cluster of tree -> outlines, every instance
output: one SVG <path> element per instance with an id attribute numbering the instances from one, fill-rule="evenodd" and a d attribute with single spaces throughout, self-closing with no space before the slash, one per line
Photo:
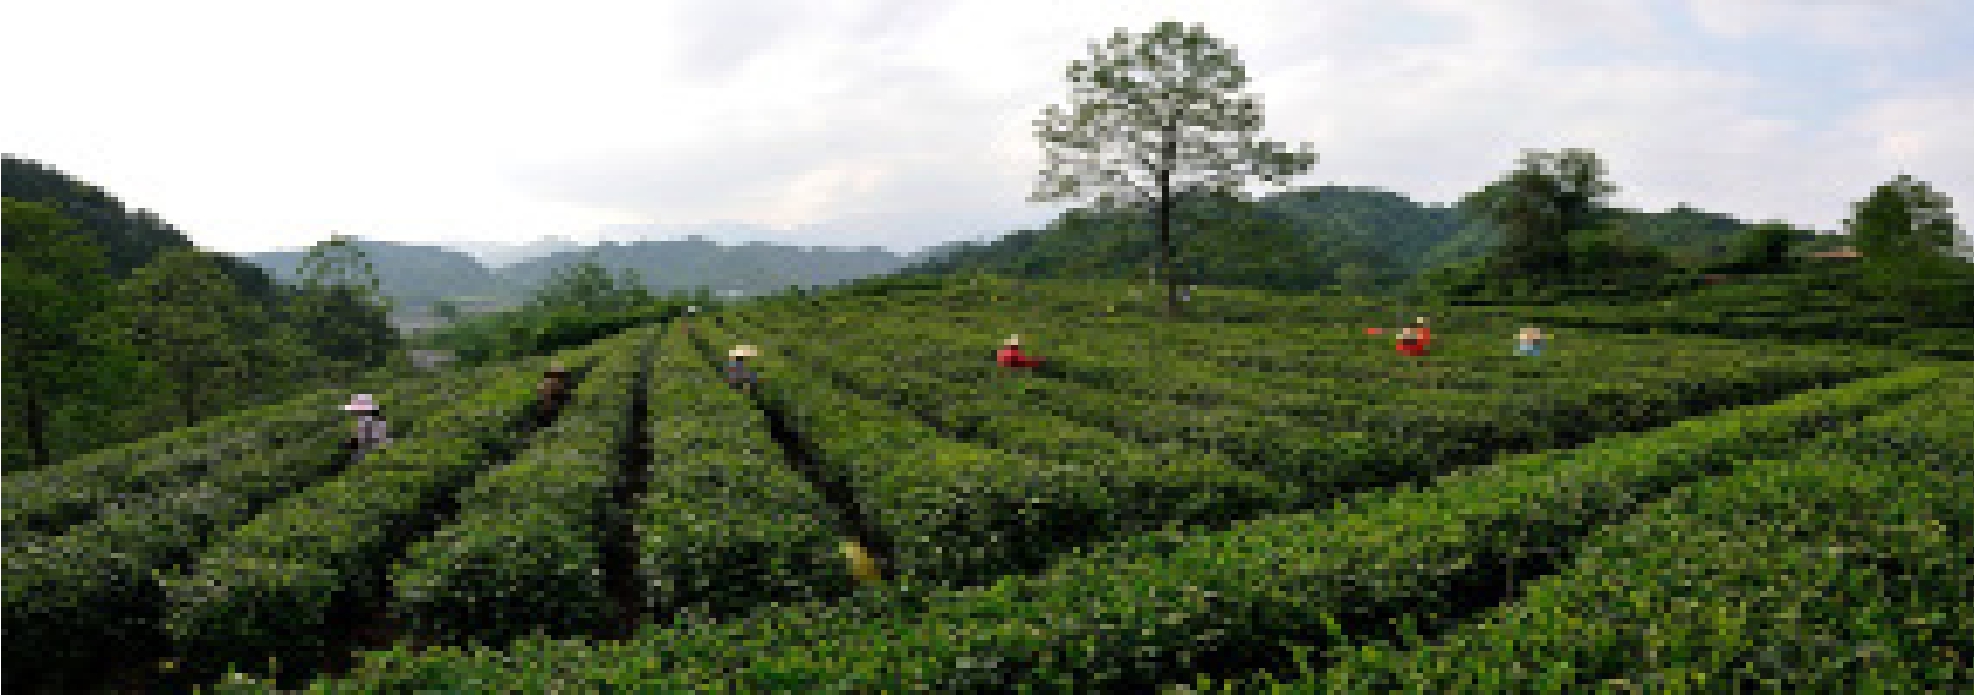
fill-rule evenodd
<path id="1" fill-rule="evenodd" d="M 361 278 L 361 254 L 349 254 L 347 242 L 333 241 L 318 249 L 307 280 L 294 287 L 274 282 L 256 267 L 224 255 L 204 252 L 149 213 L 129 212 L 104 192 L 35 163 L 10 157 L 5 159 L 4 270 L 6 401 L 5 455 L 8 468 L 33 467 L 347 378 L 354 371 L 385 367 L 397 354 L 397 337 L 388 320 L 388 307 Z"/>
<path id="2" fill-rule="evenodd" d="M 1725 231 L 1734 227 L 1688 209 L 1677 209 L 1655 220 L 1609 207 L 1604 201 L 1615 190 L 1596 155 L 1584 150 L 1526 153 L 1518 168 L 1462 201 L 1462 207 L 1492 223 L 1500 238 L 1488 255 L 1426 275 L 1422 285 L 1442 293 L 1460 295 L 1494 294 L 1513 297 L 1574 296 L 1570 289 L 1590 287 L 1635 296 L 1692 286 L 1696 273 L 1777 273 L 1807 270 L 1800 250 L 1817 240 L 1813 234 L 1775 221 L 1741 227 L 1710 261 L 1682 267 L 1674 253 L 1641 237 L 1665 238 L 1678 231 L 1653 222 L 1681 218 Z M 1877 188 L 1856 206 L 1856 215 L 1846 223 L 1848 236 L 1860 254 L 1861 275 L 1847 288 L 1856 298 L 1898 303 L 1917 320 L 1933 323 L 1974 316 L 1973 265 L 1954 254 L 1957 230 L 1945 199 L 1923 183 L 1903 175 Z"/>
<path id="3" fill-rule="evenodd" d="M 711 293 L 703 288 L 689 293 L 676 293 L 663 297 L 654 294 L 635 270 L 624 270 L 614 274 L 595 258 L 557 269 L 521 308 L 463 319 L 415 340 L 420 347 L 450 351 L 461 362 L 468 364 L 542 354 L 590 342 L 632 327 L 677 316 L 693 305 L 709 308 L 715 303 Z"/>
<path id="4" fill-rule="evenodd" d="M 1909 308 L 1914 319 L 1937 324 L 1974 327 L 1974 263 L 1967 258 L 1947 197 L 1909 176 L 1901 175 L 1878 187 L 1854 206 L 1854 215 L 1847 223 L 1849 235 L 1862 258 L 1862 293 Z"/>

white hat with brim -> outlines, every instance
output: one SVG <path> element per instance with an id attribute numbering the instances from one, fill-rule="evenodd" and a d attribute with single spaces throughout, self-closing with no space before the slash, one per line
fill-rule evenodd
<path id="1" fill-rule="evenodd" d="M 734 348 L 729 351 L 728 356 L 732 358 L 755 357 L 759 355 L 757 348 L 747 345 L 742 345 Z"/>
<path id="2" fill-rule="evenodd" d="M 1014 335 L 1010 335 L 1002 344 L 1011 346 L 1020 344 L 1021 342 L 1020 336 L 1018 334 Z"/>
<path id="3" fill-rule="evenodd" d="M 350 403 L 341 406 L 341 409 L 348 411 L 376 411 L 378 407 L 372 395 L 368 394 L 356 394 L 352 399 Z"/>

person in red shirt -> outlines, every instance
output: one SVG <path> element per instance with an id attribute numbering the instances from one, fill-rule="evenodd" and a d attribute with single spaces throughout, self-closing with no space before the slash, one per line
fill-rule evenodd
<path id="1" fill-rule="evenodd" d="M 1417 332 L 1420 343 L 1421 349 L 1429 349 L 1432 341 L 1431 331 L 1427 324 L 1427 318 L 1423 316 L 1415 317 L 1413 327 Z"/>
<path id="2" fill-rule="evenodd" d="M 1426 356 L 1426 347 L 1420 331 L 1417 327 L 1408 327 L 1400 331 L 1397 340 L 1397 352 L 1402 355 L 1413 356 Z"/>
<path id="3" fill-rule="evenodd" d="M 1027 355 L 1021 351 L 1019 335 L 1011 335 L 1004 343 L 1002 348 L 997 353 L 997 361 L 1000 366 L 1009 369 L 1029 369 L 1038 367 L 1044 362 L 1041 358 Z"/>

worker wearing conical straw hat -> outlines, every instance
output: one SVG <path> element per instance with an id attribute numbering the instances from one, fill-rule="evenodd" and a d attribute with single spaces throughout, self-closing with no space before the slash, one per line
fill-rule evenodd
<path id="1" fill-rule="evenodd" d="M 752 392 L 758 385 L 761 376 L 749 366 L 747 360 L 759 356 L 758 348 L 750 345 L 739 345 L 729 350 L 725 375 L 729 384 L 737 389 Z"/>
<path id="2" fill-rule="evenodd" d="M 1041 358 L 1025 354 L 1022 350 L 1022 342 L 1020 335 L 1011 335 L 1003 342 L 1003 346 L 996 354 L 997 363 L 1006 370 L 1022 370 L 1038 367 L 1044 362 Z"/>
<path id="3" fill-rule="evenodd" d="M 1517 354 L 1523 356 L 1540 356 L 1546 338 L 1540 329 L 1534 326 L 1525 326 L 1517 335 Z"/>
<path id="4" fill-rule="evenodd" d="M 355 434 L 344 442 L 344 447 L 350 454 L 352 461 L 360 460 L 369 452 L 389 444 L 388 425 L 375 398 L 370 394 L 355 394 L 348 404 L 341 406 L 342 410 L 353 413 L 357 416 Z"/>

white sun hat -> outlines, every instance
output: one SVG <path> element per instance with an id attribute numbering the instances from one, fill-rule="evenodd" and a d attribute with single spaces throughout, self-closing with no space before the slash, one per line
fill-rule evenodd
<path id="1" fill-rule="evenodd" d="M 1021 341 L 1019 334 L 1015 334 L 1009 336 L 1004 342 L 1004 344 L 1009 346 L 1020 345 Z"/>
<path id="2" fill-rule="evenodd" d="M 341 409 L 348 411 L 374 411 L 378 409 L 376 402 L 371 394 L 355 394 L 350 403 L 341 406 Z"/>
<path id="3" fill-rule="evenodd" d="M 758 349 L 750 345 L 740 345 L 730 350 L 728 356 L 732 358 L 755 357 L 759 355 Z"/>

